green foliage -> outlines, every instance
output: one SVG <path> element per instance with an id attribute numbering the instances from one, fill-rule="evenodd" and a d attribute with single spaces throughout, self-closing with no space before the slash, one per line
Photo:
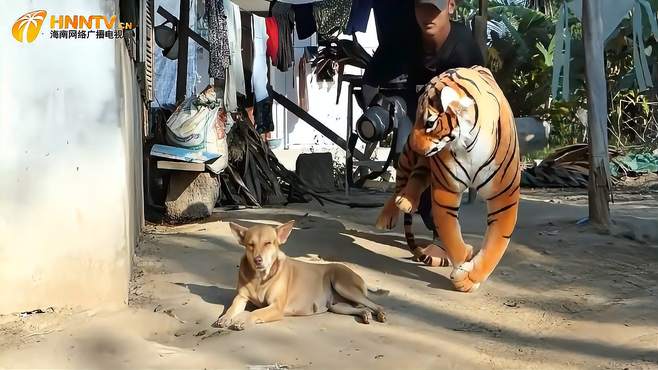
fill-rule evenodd
<path id="1" fill-rule="evenodd" d="M 556 45 L 554 34 L 558 10 L 563 1 L 530 1 L 532 8 L 510 5 L 502 0 L 489 1 L 490 20 L 498 21 L 506 26 L 510 32 L 502 36 L 492 31 L 488 64 L 508 99 L 516 116 L 536 116 L 550 122 L 552 126 L 550 144 L 556 146 L 586 141 L 586 116 L 587 102 L 585 90 L 585 62 L 581 23 L 573 17 L 569 22 L 572 36 L 570 74 L 571 97 L 568 102 L 557 101 L 550 95 L 553 69 L 553 56 Z M 605 54 L 609 99 L 609 121 L 610 143 L 619 146 L 641 146 L 655 149 L 658 138 L 658 125 L 656 118 L 658 103 L 655 89 L 644 92 L 638 91 L 633 62 L 633 36 L 631 18 L 624 20 L 611 36 L 606 44 Z M 650 34 L 650 25 L 644 16 L 645 40 L 645 51 L 649 64 L 654 71 L 654 81 L 658 73 L 658 42 Z M 477 1 L 469 0 L 461 4 L 460 16 L 468 20 L 475 12 Z M 653 9 L 658 11 L 658 0 L 650 0 Z"/>
<path id="2" fill-rule="evenodd" d="M 536 160 L 540 160 L 547 157 L 552 151 L 553 150 L 548 147 L 547 147 L 540 150 L 527 153 L 526 154 L 522 156 L 521 161 L 523 163 L 527 163 Z"/>

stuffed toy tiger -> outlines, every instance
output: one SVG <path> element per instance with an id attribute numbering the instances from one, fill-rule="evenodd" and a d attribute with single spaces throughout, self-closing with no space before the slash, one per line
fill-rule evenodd
<path id="1" fill-rule="evenodd" d="M 396 185 L 394 195 L 386 203 L 376 224 L 378 229 L 392 229 L 395 225 L 401 209 L 404 213 L 404 229 L 406 242 L 413 255 L 413 260 L 434 267 L 445 267 L 450 263 L 444 250 L 435 244 L 430 244 L 421 246 L 417 244 L 412 229 L 413 217 L 412 213 L 419 204 L 420 196 L 426 188 L 430 186 L 430 169 L 426 158 L 418 155 L 408 148 L 408 142 L 404 148 L 398 161 L 396 172 Z M 438 237 L 434 231 L 434 238 Z"/>
<path id="2" fill-rule="evenodd" d="M 396 194 L 387 202 L 378 219 L 377 227 L 388 229 L 394 228 L 401 209 L 405 213 L 405 224 L 409 223 L 411 213 L 417 209 L 420 195 L 430 184 L 432 196 L 432 214 L 436 229 L 449 260 L 453 267 L 450 277 L 458 291 L 473 292 L 493 271 L 504 254 L 516 224 L 520 189 L 519 145 L 512 110 L 488 68 L 478 67 L 451 69 L 434 78 L 426 86 L 420 98 L 415 123 L 404 151 L 401 156 L 396 183 Z M 487 228 L 482 249 L 473 257 L 473 247 L 463 241 L 458 216 L 462 193 L 471 186 L 488 202 Z M 405 226 L 406 235 L 410 233 L 410 227 Z"/>

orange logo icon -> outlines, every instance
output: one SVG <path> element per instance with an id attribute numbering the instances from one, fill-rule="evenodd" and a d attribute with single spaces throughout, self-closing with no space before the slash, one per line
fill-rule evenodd
<path id="1" fill-rule="evenodd" d="M 27 13 L 20 17 L 14 24 L 12 28 L 12 32 L 13 36 L 17 41 L 21 42 L 25 41 L 29 43 L 33 42 L 39 34 L 42 25 L 45 19 L 47 12 L 44 10 L 35 10 Z"/>

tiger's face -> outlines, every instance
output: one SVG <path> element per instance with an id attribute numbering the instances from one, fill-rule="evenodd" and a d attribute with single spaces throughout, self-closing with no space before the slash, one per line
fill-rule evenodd
<path id="1" fill-rule="evenodd" d="M 435 78 L 425 87 L 425 91 L 420 97 L 414 126 L 409 139 L 409 145 L 416 153 L 429 157 L 438 153 L 452 142 L 461 141 L 469 137 L 468 131 L 474 126 L 474 101 L 462 91 L 446 85 Z"/>

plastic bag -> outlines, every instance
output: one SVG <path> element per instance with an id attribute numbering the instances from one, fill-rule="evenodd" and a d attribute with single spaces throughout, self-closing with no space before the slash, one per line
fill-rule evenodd
<path id="1" fill-rule="evenodd" d="M 226 113 L 222 108 L 214 114 L 215 118 L 213 122 L 208 125 L 206 136 L 206 151 L 220 154 L 220 157 L 206 164 L 206 168 L 214 173 L 218 174 L 228 166 L 228 147 L 226 135 Z"/>
<path id="2" fill-rule="evenodd" d="M 166 140 L 171 145 L 193 150 L 197 150 L 220 154 L 219 158 L 205 166 L 214 173 L 219 173 L 228 166 L 228 148 L 226 140 L 225 125 L 226 120 L 224 111 L 221 107 L 221 103 L 217 100 L 213 86 L 209 86 L 198 96 L 194 96 L 187 99 L 180 105 L 167 121 L 166 126 Z"/>

